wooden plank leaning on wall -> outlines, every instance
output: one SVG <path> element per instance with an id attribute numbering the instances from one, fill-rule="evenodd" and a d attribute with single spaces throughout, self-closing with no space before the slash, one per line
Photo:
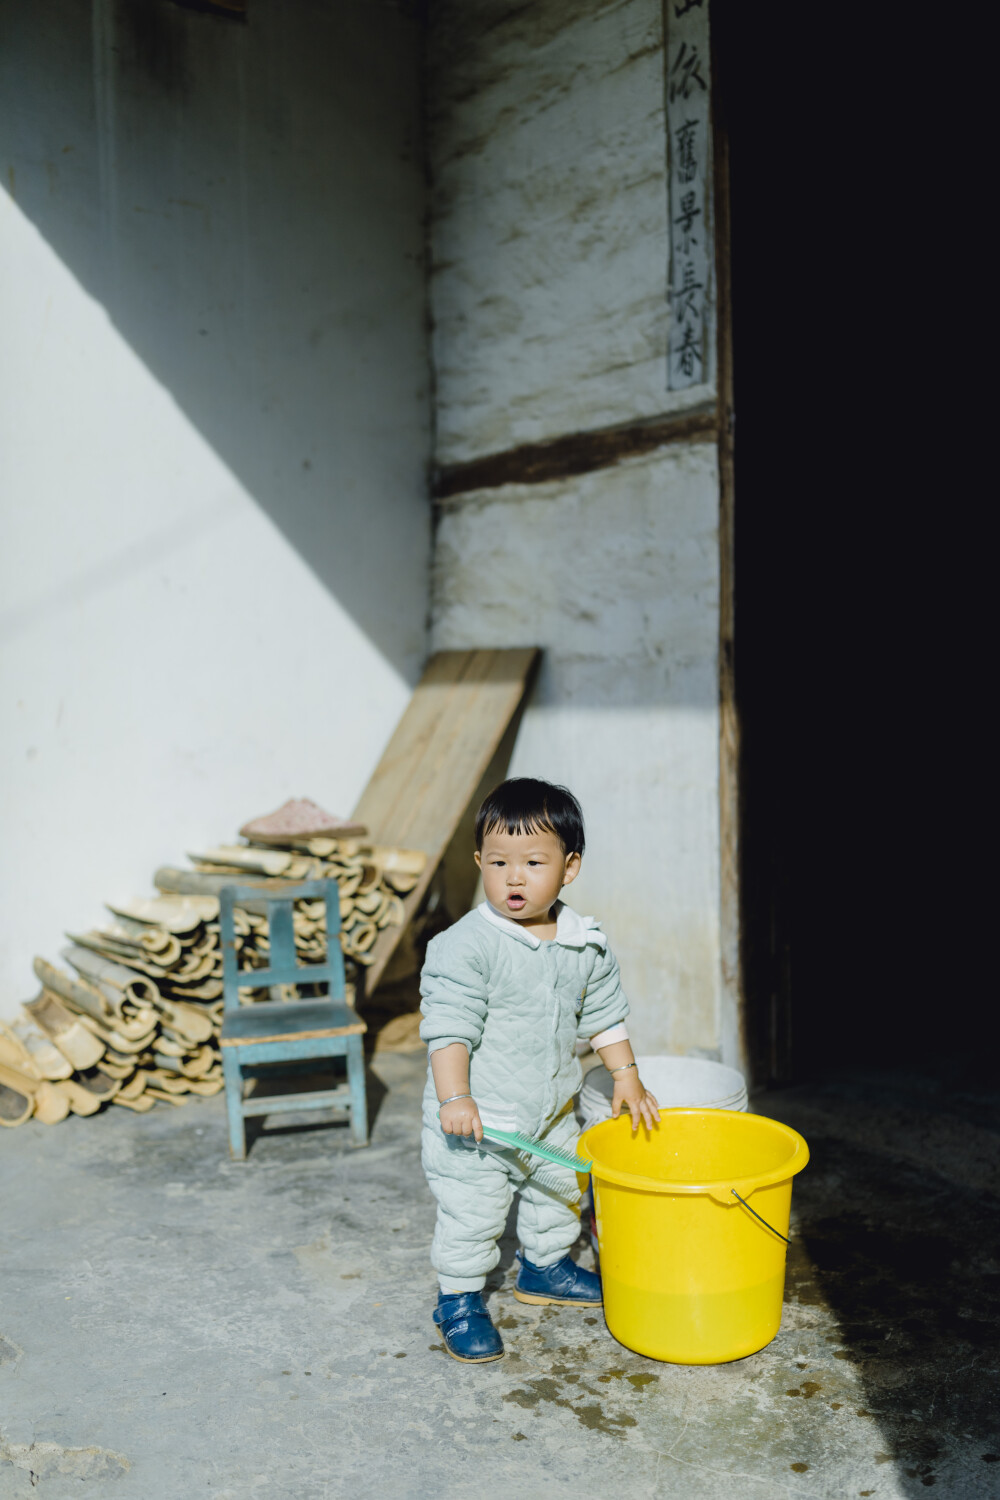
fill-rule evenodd
<path id="1" fill-rule="evenodd" d="M 433 656 L 353 813 L 354 820 L 365 824 L 374 843 L 421 850 L 429 857 L 417 885 L 405 896 L 403 925 L 382 930 L 376 942 L 365 985 L 369 994 L 375 989 L 407 923 L 417 911 L 437 868 L 505 733 L 525 697 L 539 653 L 536 647 L 501 650 L 444 651 Z"/>

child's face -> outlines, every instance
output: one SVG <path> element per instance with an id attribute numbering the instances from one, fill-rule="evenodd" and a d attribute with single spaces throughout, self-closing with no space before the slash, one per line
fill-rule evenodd
<path id="1" fill-rule="evenodd" d="M 549 911 L 564 886 L 572 882 L 580 868 L 580 855 L 575 853 L 566 854 L 560 840 L 552 832 L 540 830 L 524 834 L 509 834 L 501 830 L 486 834 L 481 851 L 475 857 L 482 873 L 485 894 L 491 904 L 514 921 L 547 920 Z"/>

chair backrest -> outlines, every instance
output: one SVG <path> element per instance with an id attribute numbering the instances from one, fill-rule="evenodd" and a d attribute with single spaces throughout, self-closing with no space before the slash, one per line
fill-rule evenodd
<path id="1" fill-rule="evenodd" d="M 284 881 L 262 881 L 246 885 L 227 885 L 219 891 L 223 968 L 224 1006 L 227 1011 L 240 1008 L 238 987 L 262 988 L 282 984 L 327 983 L 330 999 L 344 1000 L 346 992 L 344 961 L 339 939 L 340 925 L 339 887 L 335 879 L 322 879 L 291 885 Z M 325 963 L 300 965 L 296 958 L 293 915 L 294 901 L 324 899 L 326 907 L 327 956 Z M 239 970 L 234 911 L 236 906 L 254 913 L 267 914 L 270 959 L 268 968 Z"/>

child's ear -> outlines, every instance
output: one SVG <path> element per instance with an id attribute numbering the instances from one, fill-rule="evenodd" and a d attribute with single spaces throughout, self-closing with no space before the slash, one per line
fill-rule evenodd
<path id="1" fill-rule="evenodd" d="M 579 853 L 575 852 L 570 854 L 566 858 L 563 879 L 563 886 L 570 884 L 576 877 L 580 870 L 582 861 Z"/>
<path id="2" fill-rule="evenodd" d="M 477 866 L 481 871 L 481 855 L 479 850 L 476 850 L 474 854 L 475 862 Z"/>

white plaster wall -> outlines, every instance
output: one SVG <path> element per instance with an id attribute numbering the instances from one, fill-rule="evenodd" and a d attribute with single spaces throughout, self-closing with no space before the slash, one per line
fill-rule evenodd
<path id="1" fill-rule="evenodd" d="M 428 120 L 431 159 L 433 348 L 438 393 L 436 458 L 444 465 L 548 438 L 688 408 L 712 395 L 707 386 L 667 392 L 669 242 L 661 0 L 613 0 L 581 6 L 569 0 L 543 0 L 525 7 L 506 0 L 443 0 L 432 10 Z"/>
<path id="2" fill-rule="evenodd" d="M 300 794 L 349 811 L 406 702 L 425 658 L 429 538 L 425 475 L 429 441 L 424 305 L 417 29 L 399 7 L 377 1 L 253 8 L 247 27 L 188 12 L 159 0 L 54 4 L 34 8 L 5 3 L 3 183 L 0 205 L 0 480 L 3 506 L 0 700 L 3 704 L 0 1015 L 32 991 L 31 956 L 57 954 L 63 930 L 92 923 L 105 896 L 148 890 L 155 865 L 232 834 L 246 817 Z"/>
<path id="3" fill-rule="evenodd" d="M 622 965 L 638 1048 L 740 1059 L 734 997 L 722 986 L 720 951 L 718 747 L 718 479 L 714 446 L 672 447 L 574 479 L 458 495 L 442 506 L 435 546 L 432 631 L 435 646 L 538 644 L 545 652 L 538 686 L 522 722 L 510 770 L 566 783 L 581 797 L 589 827 L 588 851 L 573 903 L 602 918 Z M 666 367 L 669 268 L 662 9 L 659 0 L 617 0 L 585 6 L 562 0 L 519 6 L 508 0 L 444 0 L 431 15 L 432 304 L 438 463 L 464 461 L 531 441 L 653 416 L 713 397 L 710 386 L 669 394 Z"/>
<path id="4" fill-rule="evenodd" d="M 715 642 L 718 577 L 716 456 L 713 446 L 664 450 L 614 469 L 558 483 L 479 492 L 442 511 L 437 539 L 434 576 L 434 646 L 538 644 L 545 652 L 539 683 L 518 737 L 509 774 L 537 776 L 567 784 L 581 799 L 588 827 L 588 851 L 570 899 L 578 909 L 601 917 L 622 966 L 636 1040 L 642 1050 L 719 1054 L 722 1032 L 719 974 L 717 737 Z"/>

